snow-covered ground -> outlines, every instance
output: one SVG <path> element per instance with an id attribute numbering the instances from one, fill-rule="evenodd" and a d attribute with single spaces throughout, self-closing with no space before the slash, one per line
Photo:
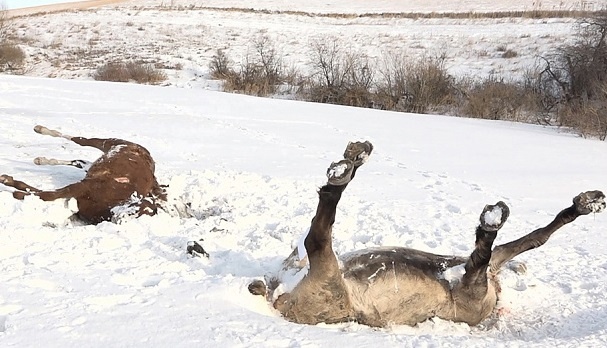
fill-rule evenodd
<path id="1" fill-rule="evenodd" d="M 305 326 L 286 322 L 261 298 L 249 295 L 246 284 L 277 268 L 307 228 L 317 206 L 316 189 L 325 182 L 324 172 L 331 161 L 339 159 L 348 140 L 373 141 L 376 150 L 346 191 L 338 209 L 334 246 L 337 253 L 379 245 L 402 245 L 432 252 L 464 255 L 472 251 L 477 220 L 485 204 L 503 200 L 511 207 L 511 217 L 498 236 L 498 243 L 507 242 L 549 222 L 579 192 L 592 189 L 607 190 L 606 142 L 582 139 L 550 128 L 510 123 L 378 111 L 236 95 L 210 91 L 96 82 L 2 76 L 0 82 L 0 171 L 42 188 L 55 188 L 80 179 L 84 174 L 76 168 L 35 166 L 31 159 L 42 156 L 64 159 L 95 159 L 99 152 L 59 139 L 38 135 L 31 129 L 37 124 L 88 137 L 120 137 L 145 145 L 156 159 L 159 182 L 169 184 L 170 198 L 191 204 L 194 218 L 181 218 L 165 214 L 114 224 L 87 226 L 69 222 L 70 209 L 62 202 L 46 203 L 34 198 L 16 202 L 6 187 L 0 195 L 0 347 L 139 347 L 210 346 L 229 347 L 422 346 L 439 347 L 532 346 L 553 347 L 604 346 L 607 341 L 607 213 L 582 217 L 556 233 L 546 245 L 516 258 L 528 264 L 528 275 L 503 272 L 503 303 L 510 311 L 498 320 L 489 320 L 475 328 L 434 319 L 415 327 L 397 326 L 379 330 L 355 324 Z M 211 259 L 189 258 L 185 252 L 187 241 L 201 239 Z"/>
<path id="2" fill-rule="evenodd" d="M 158 180 L 168 185 L 171 199 L 192 205 L 193 219 L 164 215 L 86 227 L 68 220 L 71 210 L 64 202 L 44 203 L 34 198 L 16 202 L 8 189 L 0 187 L 0 230 L 4 231 L 0 251 L 0 347 L 172 347 L 176 346 L 263 347 L 389 346 L 426 347 L 606 346 L 607 340 L 607 240 L 607 213 L 583 217 L 557 232 L 545 246 L 516 258 L 528 264 L 528 274 L 502 273 L 503 301 L 509 313 L 476 327 L 436 320 L 413 327 L 399 326 L 378 330 L 355 324 L 305 326 L 286 322 L 264 301 L 247 293 L 246 284 L 277 268 L 309 225 L 317 204 L 316 189 L 324 183 L 327 165 L 340 157 L 349 140 L 371 140 L 376 150 L 349 187 L 340 204 L 334 232 L 337 253 L 378 245 L 400 245 L 437 253 L 466 255 L 473 249 L 475 225 L 485 204 L 503 200 L 511 207 L 511 217 L 498 236 L 497 243 L 507 242 L 547 223 L 581 191 L 596 189 L 607 191 L 607 143 L 579 138 L 557 129 L 518 124 L 388 112 L 233 95 L 205 90 L 218 88 L 208 77 L 208 62 L 219 47 L 235 58 L 243 57 L 256 37 L 268 35 L 292 64 L 305 64 L 310 42 L 335 37 L 375 58 L 393 50 L 419 57 L 446 54 L 448 68 L 459 75 L 520 77 L 537 58 L 570 39 L 574 19 L 418 19 L 367 17 L 327 17 L 208 9 L 214 7 L 326 13 L 414 12 L 579 9 L 600 6 L 599 1 L 500 1 L 499 8 L 492 1 L 268 0 L 133 0 L 99 9 L 16 18 L 16 30 L 29 56 L 27 77 L 0 76 L 0 171 L 42 188 L 54 188 L 79 180 L 84 174 L 75 168 L 34 166 L 31 159 L 41 156 L 69 159 L 95 159 L 99 152 L 32 132 L 37 123 L 74 135 L 123 138 L 145 145 L 156 159 Z M 96 67 L 111 60 L 144 59 L 166 66 L 170 85 L 188 89 L 93 82 L 90 76 Z M 184 252 L 188 241 L 202 239 L 211 259 L 191 258 Z M 500 58 L 503 46 L 516 50 L 517 58 Z M 36 77 L 59 77 L 83 80 L 42 79 Z"/>
<path id="3" fill-rule="evenodd" d="M 257 0 L 252 1 L 194 0 L 133 0 L 85 11 L 72 11 L 16 18 L 15 26 L 18 42 L 28 55 L 26 74 L 30 76 L 90 79 L 97 68 L 110 61 L 143 60 L 165 69 L 169 77 L 167 84 L 180 87 L 217 89 L 217 83 L 209 80 L 208 65 L 219 48 L 238 64 L 254 51 L 254 42 L 261 37 L 268 37 L 288 67 L 294 67 L 307 75 L 312 49 L 317 42 L 338 41 L 343 50 L 370 57 L 371 63 L 380 65 L 392 54 L 401 55 L 415 61 L 443 55 L 448 70 L 455 75 L 476 78 L 494 76 L 510 79 L 522 78 L 537 62 L 539 57 L 549 56 L 559 45 L 572 41 L 575 22 L 574 18 L 515 18 L 413 19 L 385 16 L 356 16 L 360 14 L 375 12 L 477 12 L 540 9 L 576 9 L 596 2 L 564 1 L 501 1 L 498 8 L 489 1 L 369 1 L 365 0 L 299 1 Z M 318 17 L 311 14 L 323 12 L 345 14 L 349 16 Z M 264 10 L 297 11 L 302 13 L 255 11 L 249 9 Z M 514 52 L 516 57 L 502 58 L 505 50 Z M 233 8 L 228 11 L 217 8 Z"/>

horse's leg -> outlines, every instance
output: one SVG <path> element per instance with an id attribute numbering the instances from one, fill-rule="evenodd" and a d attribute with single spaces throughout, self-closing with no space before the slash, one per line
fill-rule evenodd
<path id="1" fill-rule="evenodd" d="M 68 198 L 75 197 L 80 190 L 82 186 L 80 182 L 52 191 L 43 191 L 27 184 L 21 181 L 14 180 L 13 177 L 6 175 L 0 175 L 0 183 L 18 190 L 13 192 L 14 198 L 22 200 L 26 196 L 32 194 L 38 196 L 45 201 L 50 201 L 62 198 Z"/>
<path id="2" fill-rule="evenodd" d="M 501 201 L 494 205 L 486 205 L 480 216 L 480 223 L 476 230 L 476 235 L 475 248 L 468 259 L 465 264 L 465 272 L 460 282 L 453 288 L 452 292 L 454 303 L 454 307 L 453 320 L 466 322 L 472 325 L 474 325 L 491 313 L 497 300 L 495 292 L 489 294 L 489 280 L 487 272 L 492 253 L 492 246 L 498 231 L 505 223 L 509 215 L 509 208 L 505 203 Z"/>
<path id="3" fill-rule="evenodd" d="M 93 138 L 75 137 L 68 135 L 66 135 L 56 130 L 52 130 L 40 125 L 34 126 L 34 131 L 40 134 L 44 135 L 48 135 L 54 137 L 60 137 L 74 142 L 79 145 L 93 147 L 107 153 L 115 146 L 120 145 L 130 145 L 134 143 L 125 140 L 112 138 Z"/>
<path id="4" fill-rule="evenodd" d="M 328 183 L 325 187 L 331 184 L 332 180 L 334 185 L 338 181 L 343 181 L 341 191 L 342 192 L 354 176 L 358 168 L 366 162 L 373 149 L 373 145 L 367 141 L 365 142 L 350 142 L 347 146 L 344 152 L 344 161 L 332 164 L 327 171 Z M 308 257 L 301 258 L 299 255 L 306 252 L 299 252 L 297 246 L 288 257 L 283 262 L 278 274 L 271 274 L 266 276 L 266 282 L 260 280 L 256 280 L 249 284 L 249 291 L 255 295 L 267 295 L 271 297 L 272 293 L 281 283 L 281 275 L 287 272 L 297 272 L 307 265 Z M 350 163 L 351 174 L 346 177 L 343 171 L 349 165 L 346 163 Z M 338 175 L 341 171 L 342 177 Z M 340 165 L 341 162 L 346 162 Z"/>
<path id="5" fill-rule="evenodd" d="M 343 278 L 341 275 L 338 262 L 332 248 L 332 227 L 335 221 L 336 209 L 342 194 L 352 177 L 354 165 L 350 159 L 345 159 L 336 163 L 332 163 L 327 172 L 328 182 L 318 191 L 319 199 L 316 213 L 304 242 L 309 262 L 309 272 L 291 292 L 280 295 L 274 303 L 274 307 L 280 311 L 287 319 L 298 323 L 313 324 L 321 322 L 329 323 L 338 322 L 351 319 L 353 315 L 351 306 Z"/>
<path id="6" fill-rule="evenodd" d="M 526 251 L 539 247 L 545 243 L 555 231 L 567 224 L 573 222 L 577 217 L 589 214 L 592 212 L 597 213 L 603 211 L 606 205 L 605 200 L 605 195 L 600 191 L 589 191 L 580 194 L 573 198 L 573 204 L 557 214 L 553 221 L 544 227 L 538 229 L 514 241 L 502 245 L 496 246 L 493 251 L 490 263 L 492 272 L 497 273 L 504 264 L 516 256 Z"/>
<path id="7" fill-rule="evenodd" d="M 361 165 L 365 163 L 373 148 L 370 142 L 362 143 L 359 142 L 355 143 L 349 143 L 344 154 L 344 160 L 331 164 L 327 171 L 328 182 L 319 191 L 319 201 L 316 214 L 312 221 L 309 233 L 306 237 L 304 243 L 310 264 L 310 276 L 317 272 L 324 272 L 328 266 L 331 270 L 339 268 L 332 247 L 332 227 L 335 220 L 336 208 L 343 192 L 349 183 L 354 177 L 356 171 Z"/>
<path id="8" fill-rule="evenodd" d="M 51 159 L 43 157 L 38 157 L 33 160 L 36 165 L 62 165 L 71 166 L 82 169 L 83 169 L 86 173 L 93 163 L 85 160 L 65 160 Z"/>
<path id="9" fill-rule="evenodd" d="M 23 182 L 22 181 L 14 180 L 12 176 L 6 175 L 0 175 L 0 183 L 1 183 L 7 186 L 12 187 L 16 189 L 21 191 L 40 192 L 41 190 L 34 187 Z"/>

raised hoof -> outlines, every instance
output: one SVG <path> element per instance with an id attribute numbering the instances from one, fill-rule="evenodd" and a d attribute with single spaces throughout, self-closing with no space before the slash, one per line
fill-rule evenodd
<path id="1" fill-rule="evenodd" d="M 8 175 L 0 175 L 0 183 L 7 185 L 8 185 L 13 182 L 13 177 Z"/>
<path id="2" fill-rule="evenodd" d="M 594 191 L 589 191 L 581 193 L 573 198 L 573 202 L 576 209 L 581 215 L 586 215 L 592 213 L 599 213 L 603 211 L 606 207 L 605 196 L 601 191 L 596 190 Z"/>
<path id="3" fill-rule="evenodd" d="M 34 127 L 34 131 L 39 134 L 45 135 L 49 135 L 55 137 L 57 137 L 61 136 L 61 133 L 57 132 L 59 131 L 48 129 L 48 128 L 41 125 L 37 125 Z"/>
<path id="4" fill-rule="evenodd" d="M 368 141 L 363 142 L 350 142 L 347 146 L 343 156 L 344 158 L 352 161 L 355 167 L 359 167 L 367 161 L 373 149 L 373 145 Z"/>
<path id="5" fill-rule="evenodd" d="M 203 256 L 208 258 L 210 256 L 209 255 L 198 242 L 194 241 L 189 241 L 187 247 L 187 253 L 192 256 L 195 257 L 201 257 Z"/>
<path id="6" fill-rule="evenodd" d="M 495 232 L 502 228 L 504 224 L 509 216 L 509 208 L 504 202 L 500 201 L 494 205 L 486 205 L 482 212 L 480 216 L 480 225 L 483 230 L 491 232 Z"/>
<path id="7" fill-rule="evenodd" d="M 251 294 L 256 295 L 265 296 L 267 292 L 267 288 L 264 282 L 260 280 L 255 280 L 248 285 L 248 289 Z"/>
<path id="8" fill-rule="evenodd" d="M 333 162 L 327 170 L 328 183 L 335 186 L 344 185 L 350 182 L 354 166 L 353 162 L 349 159 L 345 159 L 338 162 Z"/>

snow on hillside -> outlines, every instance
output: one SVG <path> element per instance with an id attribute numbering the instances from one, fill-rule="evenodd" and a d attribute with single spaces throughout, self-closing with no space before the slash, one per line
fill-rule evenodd
<path id="1" fill-rule="evenodd" d="M 386 0 L 293 0 L 289 1 L 271 0 L 130 0 L 131 4 L 159 5 L 172 6 L 187 6 L 191 5 L 211 7 L 232 8 L 248 8 L 281 11 L 298 11 L 318 13 L 386 13 L 409 12 L 484 12 L 507 11 L 556 10 L 598 10 L 601 6 L 600 1 L 580 0 L 502 0 L 498 1 L 488 0 L 453 0 L 449 1 L 435 0 L 408 0 L 404 1 Z"/>
<path id="2" fill-rule="evenodd" d="M 254 42 L 261 37 L 268 37 L 288 67 L 293 66 L 305 75 L 309 73 L 310 56 L 316 43 L 337 40 L 344 51 L 368 56 L 372 62 L 378 64 L 391 55 L 402 55 L 414 61 L 443 56 L 446 68 L 454 75 L 476 78 L 499 77 L 507 79 L 520 79 L 536 64 L 538 57 L 548 56 L 560 45 L 571 41 L 575 22 L 574 18 L 418 19 L 379 17 L 317 17 L 304 14 L 290 14 L 267 12 L 249 12 L 248 8 L 290 10 L 314 13 L 332 10 L 337 13 L 398 12 L 451 11 L 479 11 L 497 9 L 489 6 L 490 2 L 472 1 L 425 2 L 421 1 L 374 1 L 371 7 L 368 1 L 292 1 L 258 0 L 254 1 L 135 0 L 91 10 L 55 13 L 17 18 L 15 25 L 18 42 L 28 55 L 28 68 L 26 74 L 31 76 L 90 79 L 97 68 L 108 62 L 132 60 L 150 62 L 165 69 L 169 77 L 167 84 L 182 87 L 217 89 L 217 83 L 210 80 L 208 65 L 219 48 L 238 64 L 254 51 Z M 503 10 L 524 10 L 534 6 L 532 1 L 503 1 Z M 556 2 L 542 2 L 541 8 L 574 7 L 579 2 L 569 1 L 557 6 Z M 234 7 L 239 9 L 230 12 L 206 7 Z M 514 57 L 504 58 L 503 54 L 507 49 L 514 53 Z"/>
<path id="3" fill-rule="evenodd" d="M 40 156 L 68 159 L 95 159 L 99 152 L 31 131 L 38 123 L 76 136 L 124 138 L 145 145 L 156 159 L 159 182 L 169 184 L 170 199 L 192 205 L 193 218 L 181 218 L 165 214 L 123 222 L 85 226 L 68 220 L 71 205 L 64 202 L 45 203 L 29 196 L 24 202 L 13 200 L 9 188 L 0 188 L 0 228 L 3 232 L 0 254 L 0 347 L 173 347 L 177 346 L 262 347 L 391 346 L 474 347 L 497 346 L 554 347 L 603 346 L 607 340 L 607 240 L 607 214 L 584 216 L 556 233 L 546 245 L 516 258 L 527 263 L 527 275 L 503 272 L 503 305 L 510 311 L 475 328 L 434 319 L 415 327 L 397 326 L 379 330 L 355 324 L 305 326 L 286 322 L 262 299 L 248 294 L 246 284 L 277 268 L 308 226 L 316 208 L 316 189 L 325 182 L 324 173 L 330 162 L 340 158 L 347 141 L 364 139 L 374 142 L 375 151 L 345 193 L 338 209 L 334 243 L 337 254 L 378 245 L 400 245 L 437 253 L 465 255 L 473 249 L 475 225 L 485 204 L 503 200 L 511 207 L 511 217 L 498 236 L 497 243 L 504 243 L 547 223 L 581 191 L 607 188 L 606 142 L 582 139 L 555 129 L 519 124 L 389 112 L 249 97 L 208 91 L 82 81 L 0 76 L 0 171 L 47 190 L 81 179 L 84 174 L 76 168 L 35 166 L 31 159 Z M 210 259 L 190 258 L 185 253 L 187 241 L 202 239 Z"/>

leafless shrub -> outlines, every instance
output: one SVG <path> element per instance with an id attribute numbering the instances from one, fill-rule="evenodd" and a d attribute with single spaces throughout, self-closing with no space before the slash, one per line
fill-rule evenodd
<path id="1" fill-rule="evenodd" d="M 265 36 L 262 36 L 253 42 L 252 52 L 249 52 L 237 69 L 233 68 L 231 61 L 224 52 L 220 50 L 213 56 L 209 66 L 211 77 L 224 80 L 223 89 L 226 91 L 230 91 L 252 95 L 261 96 L 267 96 L 276 93 L 278 89 L 287 79 L 286 71 L 282 57 L 269 38 Z"/>
<path id="2" fill-rule="evenodd" d="M 0 43 L 0 72 L 4 72 L 9 71 L 14 73 L 18 73 L 24 68 L 26 55 L 24 51 L 18 46 L 13 44 L 7 43 Z"/>
<path id="3" fill-rule="evenodd" d="M 96 80 L 102 81 L 123 82 L 129 82 L 133 81 L 142 84 L 157 84 L 167 79 L 166 74 L 162 71 L 155 68 L 152 64 L 147 64 L 138 62 L 118 63 L 109 63 L 102 66 L 97 69 L 93 77 Z"/>
<path id="4" fill-rule="evenodd" d="M 607 80 L 607 11 L 595 12 L 592 17 L 582 20 L 578 24 L 575 43 L 560 48 L 555 55 L 543 58 L 544 67 L 539 78 L 543 94 L 555 100 L 555 108 L 558 120 L 561 125 L 573 128 L 583 135 L 596 134 L 600 137 L 604 132 L 605 105 L 607 104 L 607 95 L 605 91 L 605 84 Z"/>
<path id="5" fill-rule="evenodd" d="M 518 55 L 519 54 L 515 51 L 511 49 L 506 49 L 502 54 L 502 58 L 508 59 L 517 57 Z"/>
<path id="6" fill-rule="evenodd" d="M 491 77 L 480 82 L 472 83 L 467 89 L 466 97 L 459 112 L 463 116 L 478 118 L 497 120 L 503 120 L 529 122 L 527 111 L 534 108 L 535 100 L 534 102 L 535 94 L 523 84 L 514 82 L 508 82 L 495 77 Z"/>
<path id="7" fill-rule="evenodd" d="M 312 42 L 309 63 L 312 68 L 310 77 L 302 93 L 308 101 L 363 107 L 372 107 L 374 103 L 372 91 L 374 84 L 374 67 L 369 58 L 365 55 L 344 50 L 339 44 L 337 39 L 325 39 Z"/>
<path id="8" fill-rule="evenodd" d="M 407 60 L 404 56 L 391 55 L 381 70 L 382 80 L 378 83 L 377 93 L 387 109 L 409 112 L 424 113 L 437 108 L 442 108 L 454 103 L 457 92 L 454 78 L 449 74 L 444 66 L 445 56 L 420 60 L 412 62 Z"/>
<path id="9" fill-rule="evenodd" d="M 589 101 L 587 104 L 568 104 L 563 106 L 559 113 L 559 118 L 562 124 L 575 130 L 583 137 L 595 137 L 603 141 L 607 139 L 607 95 L 605 99 Z"/>
<path id="10" fill-rule="evenodd" d="M 25 68 L 25 64 L 26 54 L 19 46 L 11 42 L 10 38 L 13 28 L 13 23 L 9 17 L 5 3 L 0 0 L 0 72 L 23 73 L 23 69 Z"/>
<path id="11" fill-rule="evenodd" d="M 228 57 L 223 50 L 219 49 L 213 56 L 209 65 L 210 74 L 212 78 L 222 80 L 227 78 L 230 74 L 234 72 L 231 61 Z"/>

